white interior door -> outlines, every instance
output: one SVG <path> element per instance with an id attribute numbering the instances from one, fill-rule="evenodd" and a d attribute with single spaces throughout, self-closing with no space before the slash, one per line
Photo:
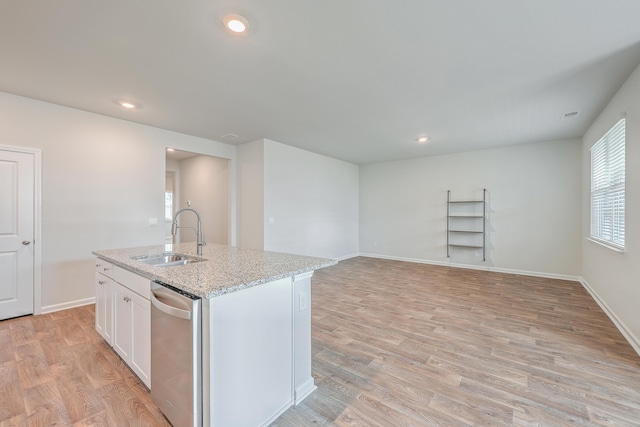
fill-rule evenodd
<path id="1" fill-rule="evenodd" d="M 35 204 L 35 154 L 0 149 L 0 320 L 27 314 L 32 314 L 34 310 L 34 249 L 33 251 Z"/>

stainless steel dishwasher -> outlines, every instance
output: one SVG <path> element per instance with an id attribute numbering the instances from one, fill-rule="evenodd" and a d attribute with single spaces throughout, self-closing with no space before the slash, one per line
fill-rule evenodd
<path id="1" fill-rule="evenodd" d="M 188 426 L 202 427 L 202 424 L 201 304 L 200 298 L 160 282 L 152 282 L 151 287 L 151 391 L 152 399 L 172 424 L 177 427 Z"/>

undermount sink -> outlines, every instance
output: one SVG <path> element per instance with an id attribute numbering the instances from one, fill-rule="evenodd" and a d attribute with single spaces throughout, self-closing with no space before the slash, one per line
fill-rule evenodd
<path id="1" fill-rule="evenodd" d="M 172 253 L 163 253 L 165 254 L 148 256 L 138 257 L 132 258 L 134 259 L 147 264 L 154 266 L 161 267 L 174 266 L 185 265 L 189 263 L 204 261 L 204 259 L 190 256 L 182 254 Z"/>

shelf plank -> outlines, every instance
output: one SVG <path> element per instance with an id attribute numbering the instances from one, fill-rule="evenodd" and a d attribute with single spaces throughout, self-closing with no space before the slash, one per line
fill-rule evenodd
<path id="1" fill-rule="evenodd" d="M 467 248 L 474 249 L 483 249 L 483 246 L 469 245 L 452 244 L 448 244 L 449 247 Z"/>
<path id="2" fill-rule="evenodd" d="M 479 203 L 484 203 L 484 201 L 480 200 L 462 200 L 460 201 L 451 201 L 447 202 L 450 204 L 454 204 L 458 203 L 462 204 Z"/>
<path id="3" fill-rule="evenodd" d="M 448 215 L 449 218 L 484 218 L 484 215 L 480 214 L 457 214 L 453 215 Z"/>
<path id="4" fill-rule="evenodd" d="M 469 233 L 478 234 L 482 234 L 485 232 L 483 231 L 482 231 L 464 230 L 448 230 L 449 232 L 460 233 Z"/>

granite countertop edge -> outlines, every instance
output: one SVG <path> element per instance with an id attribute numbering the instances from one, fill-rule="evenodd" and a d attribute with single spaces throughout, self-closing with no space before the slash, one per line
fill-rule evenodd
<path id="1" fill-rule="evenodd" d="M 154 281 L 162 282 L 205 299 L 209 299 L 281 279 L 307 273 L 337 264 L 337 260 L 250 249 L 244 249 L 223 245 L 212 245 L 214 250 L 205 248 L 202 261 L 186 265 L 165 267 L 152 266 L 132 258 L 157 255 L 169 252 L 179 253 L 191 256 L 197 256 L 191 248 L 195 244 L 178 244 L 116 249 L 99 250 L 91 251 L 94 255 L 124 269 Z M 215 266 L 219 258 L 227 258 L 230 252 L 250 261 L 250 267 L 273 270 L 268 274 L 252 271 L 247 271 L 240 275 L 220 271 Z M 266 256 L 280 262 L 265 261 L 261 266 L 260 259 Z M 241 267 L 232 264 L 231 267 Z"/>

